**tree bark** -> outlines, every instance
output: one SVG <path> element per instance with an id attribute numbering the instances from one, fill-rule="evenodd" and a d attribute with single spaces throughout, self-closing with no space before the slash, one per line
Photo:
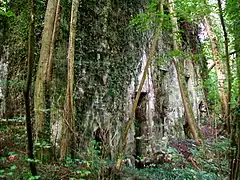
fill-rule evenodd
<path id="1" fill-rule="evenodd" d="M 49 56 L 47 64 L 46 78 L 45 83 L 45 92 L 46 108 L 45 121 L 48 123 L 50 123 L 51 119 L 51 115 L 52 113 L 51 109 L 52 101 L 51 103 L 52 95 L 52 84 L 53 60 L 53 56 L 55 44 L 56 36 L 58 30 L 60 17 L 60 0 L 58 0 L 57 3 L 57 7 L 56 9 L 54 22 L 52 36 L 51 40 Z M 53 151 L 52 149 L 53 155 L 54 157 L 56 153 L 55 151 L 56 149 L 56 145 L 54 142 L 52 145 Z M 50 132 L 50 126 L 49 124 L 48 129 Z"/>
<path id="2" fill-rule="evenodd" d="M 218 0 L 219 13 L 222 27 L 224 35 L 225 51 L 226 62 L 227 74 L 228 83 L 227 100 L 227 109 L 226 119 L 227 131 L 230 135 L 231 131 L 231 110 L 230 112 L 231 104 L 231 91 L 232 87 L 231 82 L 232 77 L 231 75 L 231 71 L 229 59 L 228 42 L 228 36 L 227 31 L 225 25 L 223 14 L 222 6 L 221 4 L 221 0 Z"/>
<path id="3" fill-rule="evenodd" d="M 70 148 L 70 153 L 72 158 L 74 158 L 75 144 L 75 124 L 74 107 L 73 94 L 74 74 L 74 61 L 75 41 L 76 31 L 77 15 L 79 3 L 79 0 L 73 0 L 72 3 L 71 13 L 70 30 L 69 42 L 68 55 L 68 75 L 67 79 L 68 79 L 66 95 L 66 99 L 64 109 L 64 114 L 63 131 L 61 143 L 60 159 L 62 160 L 65 159 L 67 153 L 69 148 Z"/>
<path id="4" fill-rule="evenodd" d="M 188 92 L 187 87 L 185 80 L 184 69 L 184 60 L 180 58 L 178 60 L 177 57 L 173 57 L 173 62 L 175 66 L 177 72 L 178 82 L 182 99 L 182 102 L 184 107 L 186 118 L 187 121 L 194 139 L 198 144 L 201 144 L 202 139 L 202 135 L 196 123 L 196 120 L 194 116 Z M 174 10 L 174 1 L 172 0 L 170 0 L 168 1 L 169 5 L 169 12 L 171 15 L 172 30 L 173 42 L 173 49 L 174 51 L 178 51 L 179 49 L 179 43 L 180 41 L 177 35 L 178 31 L 177 19 Z"/>
<path id="5" fill-rule="evenodd" d="M 42 35 L 42 43 L 41 47 L 39 63 L 38 64 L 38 68 L 36 76 L 34 99 L 35 117 L 36 121 L 35 125 L 36 131 L 36 141 L 41 144 L 43 140 L 49 143 L 50 145 L 50 124 L 49 119 L 47 123 L 46 118 L 46 101 L 45 94 L 47 90 L 46 87 L 47 69 L 48 69 L 51 47 L 53 31 L 57 5 L 57 1 L 55 0 L 48 0 L 47 8 L 46 10 L 44 23 L 44 27 Z M 37 154 L 39 159 L 42 159 L 43 154 L 44 154 L 41 149 Z"/>
<path id="6" fill-rule="evenodd" d="M 210 40 L 211 47 L 214 63 L 215 61 L 215 66 L 217 75 L 218 83 L 218 89 L 221 103 L 222 111 L 222 116 L 225 120 L 226 119 L 226 115 L 228 112 L 228 100 L 227 95 L 225 91 L 225 85 L 224 83 L 226 79 L 225 71 L 223 63 L 221 59 L 218 47 L 217 37 L 213 31 L 212 30 L 208 20 L 207 17 L 204 17 L 204 22 L 206 29 L 208 35 Z M 229 129 L 230 123 L 229 125 L 227 121 L 226 123 L 227 129 Z"/>
<path id="7" fill-rule="evenodd" d="M 30 96 L 31 84 L 32 80 L 32 76 L 34 61 L 34 36 L 35 16 L 35 4 L 36 4 L 34 0 L 29 0 L 28 5 L 29 3 L 30 10 L 30 14 L 31 18 L 29 26 L 28 48 L 28 71 L 27 78 L 24 91 L 25 104 L 26 116 L 26 125 L 28 141 L 28 153 L 27 151 L 28 157 L 32 160 L 30 163 L 30 168 L 32 175 L 32 176 L 36 176 L 37 174 L 36 166 L 34 162 L 33 163 L 34 158 L 33 147 L 32 126 L 31 117 Z"/>
<path id="8" fill-rule="evenodd" d="M 230 161 L 230 169 L 229 178 L 231 180 L 239 180 L 240 178 L 240 135 L 239 137 L 240 131 L 240 52 L 239 54 L 240 48 L 240 34 L 239 36 L 240 27 L 238 19 L 233 23 L 235 23 L 234 34 L 235 42 L 236 58 L 237 73 L 238 85 L 238 104 L 236 109 L 235 110 L 235 115 L 233 119 L 231 137 L 231 148 L 232 148 L 230 156 L 231 160 Z M 238 5 L 238 9 L 240 10 L 240 2 Z"/>
<path id="9" fill-rule="evenodd" d="M 46 79 L 47 83 L 50 83 L 52 78 L 52 74 L 53 58 L 53 54 L 55 45 L 53 44 L 55 44 L 56 36 L 59 24 L 60 12 L 60 0 L 57 1 L 57 6 L 55 14 L 53 29 L 51 41 L 49 56 L 47 68 L 47 72 Z"/>

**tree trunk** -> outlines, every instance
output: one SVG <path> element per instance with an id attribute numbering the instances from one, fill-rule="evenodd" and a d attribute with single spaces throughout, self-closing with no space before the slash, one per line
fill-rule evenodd
<path id="1" fill-rule="evenodd" d="M 178 81 L 182 99 L 182 101 L 184 108 L 187 122 L 191 131 L 193 138 L 198 144 L 201 144 L 202 139 L 202 135 L 196 123 L 196 119 L 195 119 L 190 101 L 190 100 L 187 87 L 185 80 L 184 69 L 184 60 L 181 58 L 177 59 L 176 57 L 173 57 L 173 62 L 175 66 L 177 73 Z M 172 30 L 173 42 L 173 49 L 174 51 L 178 51 L 179 49 L 179 43 L 178 34 L 177 36 L 178 30 L 177 19 L 175 15 L 174 8 L 174 4 L 173 0 L 169 0 L 169 11 L 171 15 Z"/>
<path id="2" fill-rule="evenodd" d="M 68 75 L 67 79 L 68 79 L 66 95 L 66 100 L 64 108 L 64 118 L 62 134 L 60 157 L 61 160 L 65 159 L 67 153 L 69 148 L 70 148 L 70 153 L 72 158 L 74 158 L 75 144 L 75 123 L 73 95 L 74 74 L 74 61 L 75 41 L 76 31 L 77 15 L 79 3 L 79 0 L 73 0 L 72 3 L 71 13 L 70 30 L 69 42 L 68 55 Z"/>
<path id="3" fill-rule="evenodd" d="M 28 153 L 27 151 L 28 157 L 32 160 L 34 160 L 33 146 L 32 129 L 31 115 L 30 98 L 30 94 L 32 78 L 33 67 L 34 59 L 34 36 L 35 16 L 35 1 L 33 0 L 29 0 L 30 13 L 31 19 L 29 27 L 28 47 L 28 71 L 27 78 L 24 91 L 25 104 L 26 114 L 26 125 L 28 141 Z M 36 176 L 37 174 L 36 166 L 34 162 L 32 162 L 34 161 L 30 162 L 30 167 L 32 175 L 32 176 Z"/>
<path id="4" fill-rule="evenodd" d="M 226 115 L 228 112 L 228 100 L 227 95 L 225 91 L 225 85 L 224 83 L 226 79 L 224 67 L 223 63 L 221 59 L 218 47 L 217 37 L 213 31 L 212 30 L 208 20 L 207 17 L 204 17 L 204 22 L 206 29 L 208 35 L 210 40 L 212 53 L 214 62 L 215 62 L 215 66 L 217 75 L 218 83 L 218 89 L 221 103 L 222 111 L 222 116 L 225 120 L 226 119 Z M 226 124 L 227 129 L 229 129 L 230 123 L 229 125 L 227 121 Z"/>
<path id="5" fill-rule="evenodd" d="M 45 92 L 47 91 L 46 87 L 46 83 L 48 64 L 50 56 L 52 38 L 54 26 L 55 16 L 56 12 L 57 2 L 56 0 L 48 0 L 47 8 L 46 10 L 44 23 L 44 27 L 42 35 L 42 44 L 40 53 L 40 57 L 38 65 L 38 68 L 36 76 L 35 89 L 34 98 L 35 118 L 36 122 L 35 126 L 36 130 L 36 140 L 39 144 L 40 142 L 40 150 L 37 151 L 38 158 L 41 159 L 43 158 L 43 155 L 48 154 L 47 157 L 49 154 L 45 152 L 44 153 L 42 148 L 41 147 L 43 141 L 44 141 L 50 144 L 50 123 L 48 119 L 48 123 L 45 118 L 46 118 L 46 107 Z"/>
<path id="6" fill-rule="evenodd" d="M 222 27 L 223 28 L 225 48 L 226 63 L 227 73 L 228 84 L 227 99 L 227 109 L 226 120 L 227 130 L 230 135 L 231 131 L 231 110 L 230 112 L 231 104 L 231 91 L 232 87 L 231 82 L 231 72 L 229 59 L 228 42 L 228 36 L 224 21 L 222 8 L 221 1 L 222 0 L 218 0 L 219 13 Z"/>
<path id="7" fill-rule="evenodd" d="M 55 14 L 53 29 L 51 41 L 49 56 L 47 68 L 47 73 L 46 78 L 47 84 L 51 82 L 52 77 L 52 73 L 53 59 L 53 54 L 55 45 L 53 44 L 55 44 L 56 36 L 59 24 L 60 12 L 60 0 L 57 1 L 57 6 Z"/>
<path id="8" fill-rule="evenodd" d="M 52 79 L 53 55 L 54 51 L 56 36 L 59 25 L 60 15 L 60 0 L 58 0 L 57 5 L 55 17 L 53 28 L 53 31 L 51 41 L 49 56 L 47 64 L 46 78 L 45 85 L 45 94 L 46 106 L 46 110 L 45 121 L 49 123 L 50 123 L 51 119 L 51 115 L 52 113 L 51 108 L 52 102 L 51 104 L 52 94 Z M 55 158 L 56 150 L 56 145 L 54 142 L 52 145 L 53 151 L 52 149 L 53 155 L 54 159 Z M 48 127 L 49 131 L 51 127 L 49 125 Z"/>
<path id="9" fill-rule="evenodd" d="M 234 114 L 235 114 L 233 121 L 231 136 L 231 146 L 232 148 L 230 156 L 231 159 L 230 164 L 230 168 L 229 179 L 232 180 L 239 180 L 240 178 L 240 133 L 240 52 L 240 37 L 239 33 L 240 29 L 240 24 L 239 26 L 238 20 L 235 20 L 235 29 L 234 28 L 235 35 L 234 33 L 235 40 L 236 60 L 237 69 L 238 89 L 238 104 Z M 238 7 L 239 8 L 240 10 L 240 7 Z"/>

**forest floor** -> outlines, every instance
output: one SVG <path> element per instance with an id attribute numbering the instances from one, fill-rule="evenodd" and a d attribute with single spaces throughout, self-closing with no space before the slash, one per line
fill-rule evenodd
<path id="1" fill-rule="evenodd" d="M 95 154 L 91 158 L 70 160 L 70 158 L 63 162 L 59 162 L 43 163 L 37 162 L 37 168 L 40 179 L 48 180 L 89 179 L 137 179 L 141 180 L 170 179 L 207 179 L 212 180 L 226 177 L 228 172 L 227 168 L 228 162 L 227 157 L 228 143 L 227 139 L 222 136 L 218 137 L 215 136 L 215 131 L 209 127 L 205 126 L 203 129 L 206 133 L 204 135 L 206 139 L 204 148 L 197 146 L 193 140 L 182 140 L 170 142 L 167 150 L 147 156 L 135 161 L 135 165 L 132 165 L 128 159 L 125 160 L 125 167 L 119 171 L 113 170 L 113 162 L 103 159 Z M 38 177 L 32 177 L 29 169 L 28 160 L 26 153 L 26 147 L 27 141 L 25 132 L 25 128 L 23 124 L 16 125 L 3 125 L 0 129 L 0 180 L 34 179 L 38 179 Z"/>

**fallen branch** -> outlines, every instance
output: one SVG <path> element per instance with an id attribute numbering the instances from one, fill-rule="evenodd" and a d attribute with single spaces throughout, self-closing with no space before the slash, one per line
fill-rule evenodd
<path id="1" fill-rule="evenodd" d="M 188 157 L 187 159 L 193 166 L 194 167 L 198 170 L 201 170 L 201 168 L 197 166 L 196 162 L 191 158 L 193 157 Z"/>

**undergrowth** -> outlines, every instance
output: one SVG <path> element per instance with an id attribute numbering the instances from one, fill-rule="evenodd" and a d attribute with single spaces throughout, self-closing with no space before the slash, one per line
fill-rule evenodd
<path id="1" fill-rule="evenodd" d="M 224 179 L 228 174 L 228 164 L 229 140 L 224 137 L 219 137 L 216 139 L 210 141 L 206 141 L 205 150 L 200 147 L 191 149 L 187 149 L 188 156 L 191 157 L 196 164 L 195 168 L 190 161 L 186 157 L 184 146 L 178 146 L 183 149 L 177 149 L 170 146 L 164 154 L 165 161 L 153 161 L 155 162 L 141 169 L 138 169 L 133 166 L 126 165 L 124 168 L 118 171 L 114 169 L 114 161 L 102 156 L 95 141 L 91 143 L 87 152 L 81 158 L 71 159 L 69 156 L 64 162 L 56 161 L 48 164 L 35 160 L 37 166 L 38 176 L 33 178 L 30 173 L 28 159 L 26 153 L 26 143 L 25 126 L 2 126 L 0 131 L 1 143 L 0 170 L 0 179 L 7 180 L 17 180 L 26 179 L 30 180 L 34 179 L 55 180 L 65 180 L 72 179 L 70 180 L 99 179 L 124 179 L 149 180 L 171 180 L 196 179 L 207 180 Z M 142 157 L 142 160 L 147 159 L 155 158 L 158 156 L 150 155 L 147 157 Z"/>

